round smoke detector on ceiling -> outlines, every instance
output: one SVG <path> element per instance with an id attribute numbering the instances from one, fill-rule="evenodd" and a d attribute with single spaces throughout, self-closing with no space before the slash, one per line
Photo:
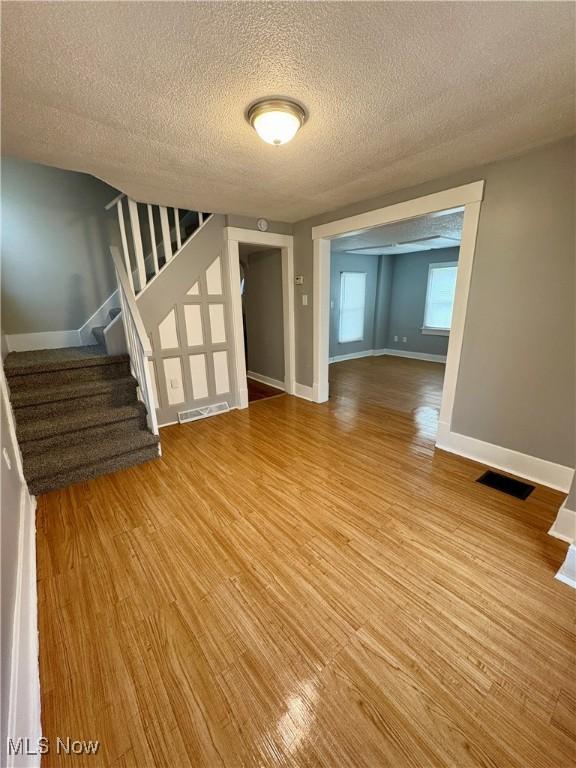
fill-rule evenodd
<path id="1" fill-rule="evenodd" d="M 257 227 L 259 231 L 265 232 L 268 230 L 269 226 L 269 222 L 264 218 L 259 218 L 257 221 Z"/>
<path id="2" fill-rule="evenodd" d="M 247 119 L 250 124 L 264 141 L 270 144 L 278 146 L 289 142 L 303 125 L 306 118 L 304 107 L 289 99 L 277 98 L 275 99 L 263 99 L 251 105 L 247 113 Z"/>

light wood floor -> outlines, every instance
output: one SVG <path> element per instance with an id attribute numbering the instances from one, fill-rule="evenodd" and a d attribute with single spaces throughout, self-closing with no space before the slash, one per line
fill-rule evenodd
<path id="1" fill-rule="evenodd" d="M 233 768 L 406 768 L 489 766 L 493 768 L 568 768 L 575 763 L 575 592 L 553 579 L 567 547 L 546 534 L 563 497 L 539 486 L 525 503 L 475 483 L 480 465 L 433 450 L 433 425 L 418 409 L 433 408 L 427 390 L 421 401 L 407 394 L 429 366 L 396 365 L 396 410 L 374 395 L 375 380 L 358 374 L 362 360 L 331 369 L 334 399 L 320 406 L 287 396 L 254 402 L 249 409 L 162 431 L 163 457 L 159 461 L 39 498 L 38 547 L 42 716 L 45 735 L 101 740 L 100 753 L 90 758 L 45 756 L 43 765 Z"/>

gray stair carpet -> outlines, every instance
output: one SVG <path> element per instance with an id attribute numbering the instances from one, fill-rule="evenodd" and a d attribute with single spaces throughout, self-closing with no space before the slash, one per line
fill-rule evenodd
<path id="1" fill-rule="evenodd" d="M 108 323 L 105 325 L 97 326 L 92 329 L 92 334 L 96 341 L 97 345 L 105 346 L 105 335 L 104 333 L 109 324 L 121 313 L 121 309 L 117 308 L 114 308 L 109 311 L 108 316 Z"/>
<path id="2" fill-rule="evenodd" d="M 24 472 L 31 493 L 38 494 L 120 470 L 158 457 L 158 437 L 152 434 L 147 427 L 145 406 L 137 400 L 137 383 L 131 374 L 128 355 L 109 356 L 101 345 L 8 354 L 4 363 L 16 425 L 16 431 L 22 455 Z"/>

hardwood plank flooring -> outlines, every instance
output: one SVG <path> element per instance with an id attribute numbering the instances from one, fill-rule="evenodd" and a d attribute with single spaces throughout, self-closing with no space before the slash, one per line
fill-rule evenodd
<path id="1" fill-rule="evenodd" d="M 248 398 L 250 403 L 252 402 L 273 397 L 282 396 L 284 392 L 276 388 L 250 378 L 247 378 Z"/>
<path id="2" fill-rule="evenodd" d="M 483 467 L 434 449 L 434 405 L 429 366 L 392 364 L 386 374 L 396 380 L 397 395 L 378 387 L 376 370 L 359 360 L 331 367 L 333 398 L 321 406 L 288 396 L 263 400 L 253 408 L 162 431 L 163 457 L 158 461 L 39 497 L 37 525 L 42 712 L 44 735 L 100 740 L 96 756 L 45 755 L 43 765 L 227 768 L 350 768 L 411 767 L 569 768 L 576 757 L 574 712 L 576 693 L 574 591 L 553 579 L 567 547 L 546 534 L 563 496 L 540 486 L 523 502 L 475 483 Z"/>

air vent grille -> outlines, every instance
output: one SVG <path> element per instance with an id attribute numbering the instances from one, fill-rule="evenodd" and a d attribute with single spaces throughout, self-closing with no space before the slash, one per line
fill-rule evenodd
<path id="1" fill-rule="evenodd" d="M 228 403 L 224 402 L 184 411 L 178 413 L 178 419 L 180 423 L 185 423 L 219 414 L 230 410 Z"/>

